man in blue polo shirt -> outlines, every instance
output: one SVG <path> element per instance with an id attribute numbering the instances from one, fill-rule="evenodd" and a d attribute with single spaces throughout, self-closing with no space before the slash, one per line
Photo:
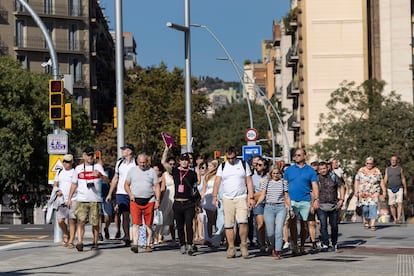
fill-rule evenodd
<path id="1" fill-rule="evenodd" d="M 304 246 L 308 230 L 308 216 L 311 212 L 313 215 L 319 207 L 319 192 L 317 180 L 317 175 L 314 169 L 310 166 L 306 164 L 306 151 L 303 149 L 297 149 L 294 158 L 295 164 L 287 168 L 284 174 L 284 178 L 288 183 L 288 192 L 291 199 L 293 210 L 295 214 L 295 217 L 291 218 L 289 223 L 290 225 L 291 238 L 293 246 L 292 251 L 292 255 L 298 255 L 297 236 L 297 218 L 300 220 L 301 228 L 300 234 L 301 238 L 300 254 L 305 254 Z"/>

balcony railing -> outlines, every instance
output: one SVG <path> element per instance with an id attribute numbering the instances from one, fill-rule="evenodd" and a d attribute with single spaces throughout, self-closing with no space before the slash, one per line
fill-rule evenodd
<path id="1" fill-rule="evenodd" d="M 299 90 L 299 84 L 298 80 L 292 80 L 287 87 L 287 98 L 294 98 L 298 96 L 300 91 Z"/>
<path id="2" fill-rule="evenodd" d="M 32 37 L 28 36 L 23 38 L 15 38 L 15 47 L 21 50 L 27 49 L 36 50 L 45 50 L 46 46 L 45 39 L 41 37 L 35 36 L 37 37 Z M 56 51 L 73 52 L 85 52 L 87 49 L 84 42 L 69 43 L 69 40 L 54 40 L 53 43 L 55 47 Z"/>
<path id="3" fill-rule="evenodd" d="M 290 131 L 297 131 L 300 127 L 300 123 L 298 121 L 297 116 L 295 111 L 289 118 L 287 122 L 289 132 Z"/>
<path id="4" fill-rule="evenodd" d="M 275 58 L 274 61 L 274 74 L 278 74 L 281 73 L 282 66 L 282 62 L 281 58 Z"/>
<path id="5" fill-rule="evenodd" d="M 295 65 L 298 61 L 298 50 L 296 45 L 294 45 L 290 47 L 286 55 L 286 65 L 287 67 L 291 67 Z"/>
<path id="6" fill-rule="evenodd" d="M 83 5 L 78 7 L 74 6 L 69 6 L 65 3 L 61 3 L 64 1 L 55 1 L 53 6 L 49 7 L 42 3 L 30 3 L 31 8 L 40 16 L 58 16 L 79 17 L 83 17 L 83 11 L 85 7 Z M 24 7 L 16 1 L 14 7 L 14 12 L 17 14 L 28 14 Z"/>

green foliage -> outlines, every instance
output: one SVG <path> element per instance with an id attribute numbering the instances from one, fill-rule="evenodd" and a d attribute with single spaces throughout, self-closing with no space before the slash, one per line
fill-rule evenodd
<path id="1" fill-rule="evenodd" d="M 19 63 L 9 57 L 1 56 L 0 61 L 0 149 L 2 155 L 0 162 L 0 198 L 7 193 L 17 198 L 22 194 L 29 194 L 31 199 L 30 204 L 41 203 L 42 197 L 49 192 L 50 187 L 47 183 L 48 169 L 47 135 L 53 131 L 48 118 L 48 76 L 44 74 L 33 74 L 22 68 Z M 88 118 L 81 107 L 72 101 L 73 130 L 68 136 L 72 153 L 85 141 L 91 141 L 91 127 Z M 22 206 L 16 206 L 17 210 Z"/>
<path id="2" fill-rule="evenodd" d="M 383 172 L 389 161 L 391 155 L 396 154 L 401 158 L 406 174 L 410 180 L 414 179 L 414 133 L 412 125 L 414 118 L 414 109 L 412 105 L 402 101 L 394 92 L 387 96 L 382 95 L 384 85 L 384 81 L 369 80 L 357 86 L 352 82 L 345 82 L 331 94 L 331 98 L 327 104 L 329 111 L 326 115 L 321 113 L 318 134 L 326 138 L 322 139 L 320 143 L 314 145 L 313 149 L 322 160 L 337 156 L 352 176 L 357 169 L 363 165 L 366 157 L 371 156 L 375 158 L 378 166 Z"/>
<path id="3" fill-rule="evenodd" d="M 184 91 L 185 91 L 183 74 L 181 69 L 176 68 L 169 72 L 165 64 L 161 64 L 158 68 L 154 66 L 146 69 L 138 67 L 129 72 L 125 84 L 125 137 L 127 142 L 135 144 L 138 152 L 144 152 L 156 158 L 159 158 L 164 148 L 164 144 L 160 132 L 166 132 L 170 134 L 179 142 L 179 136 L 180 128 L 185 128 L 185 103 Z M 203 137 L 196 126 L 205 124 L 206 117 L 205 112 L 206 108 L 209 104 L 208 99 L 203 95 L 198 95 L 192 94 L 192 113 L 193 137 Z M 200 142 L 196 139 L 195 146 L 197 147 Z M 175 149 L 177 154 L 180 149 Z M 194 82 L 193 87 L 196 86 Z"/>

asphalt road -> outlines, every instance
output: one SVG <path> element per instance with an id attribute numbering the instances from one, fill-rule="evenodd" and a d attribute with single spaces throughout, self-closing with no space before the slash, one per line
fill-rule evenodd
<path id="1" fill-rule="evenodd" d="M 54 233 L 53 232 L 53 224 L 36 225 L 26 224 L 20 225 L 0 224 L 0 246 L 21 242 L 36 241 L 49 241 L 53 242 Z"/>

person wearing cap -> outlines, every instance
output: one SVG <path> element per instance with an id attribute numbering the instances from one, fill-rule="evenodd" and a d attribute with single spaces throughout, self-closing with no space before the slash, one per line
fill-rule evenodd
<path id="1" fill-rule="evenodd" d="M 68 208 L 69 193 L 72 183 L 72 179 L 74 171 L 73 166 L 73 154 L 65 154 L 63 157 L 63 168 L 58 171 L 54 180 L 53 187 L 57 189 L 56 196 L 63 197 L 64 205 L 59 207 L 57 211 L 57 217 L 59 226 L 63 232 L 63 236 L 62 245 L 71 249 L 75 247 L 73 243 L 75 235 L 76 225 L 76 218 L 75 214 L 76 202 L 76 191 L 73 195 L 71 199 L 72 203 L 71 208 Z M 69 228 L 66 222 L 67 219 L 69 223 Z"/>
<path id="2" fill-rule="evenodd" d="M 106 198 L 106 202 L 110 201 L 112 197 L 112 194 L 116 188 L 116 194 L 117 210 L 122 216 L 122 228 L 124 233 L 123 240 L 125 242 L 125 246 L 129 247 L 131 243 L 129 234 L 130 230 L 130 199 L 128 194 L 125 189 L 125 180 L 129 170 L 133 167 L 136 167 L 137 165 L 134 155 L 135 149 L 133 144 L 127 144 L 121 147 L 122 153 L 122 157 L 117 162 L 115 168 L 115 173 L 110 185 L 111 185 L 108 194 Z M 117 232 L 115 237 L 119 238 L 121 233 Z"/>
<path id="3" fill-rule="evenodd" d="M 94 156 L 94 148 L 88 145 L 83 151 L 83 156 L 84 162 L 76 167 L 73 175 L 71 188 L 69 194 L 68 207 L 71 208 L 71 201 L 74 194 L 77 190 L 77 198 L 75 214 L 78 220 L 77 232 L 78 242 L 75 248 L 79 251 L 83 251 L 83 241 L 85 230 L 85 225 L 87 221 L 92 225 L 93 237 L 93 243 L 92 250 L 98 250 L 98 245 L 99 225 L 102 207 L 101 186 L 100 180 L 109 181 L 106 173 L 102 165 L 95 163 Z"/>
<path id="4" fill-rule="evenodd" d="M 162 158 L 162 165 L 172 174 L 174 182 L 175 191 L 173 207 L 174 215 L 176 222 L 180 245 L 180 253 L 185 254 L 192 255 L 194 251 L 193 244 L 193 239 L 194 235 L 193 228 L 193 219 L 195 216 L 195 211 L 196 203 L 193 197 L 192 189 L 197 185 L 197 175 L 194 171 L 190 169 L 190 157 L 188 153 L 181 154 L 179 161 L 179 167 L 172 167 L 166 162 L 169 149 L 168 145 L 166 145 Z"/>

